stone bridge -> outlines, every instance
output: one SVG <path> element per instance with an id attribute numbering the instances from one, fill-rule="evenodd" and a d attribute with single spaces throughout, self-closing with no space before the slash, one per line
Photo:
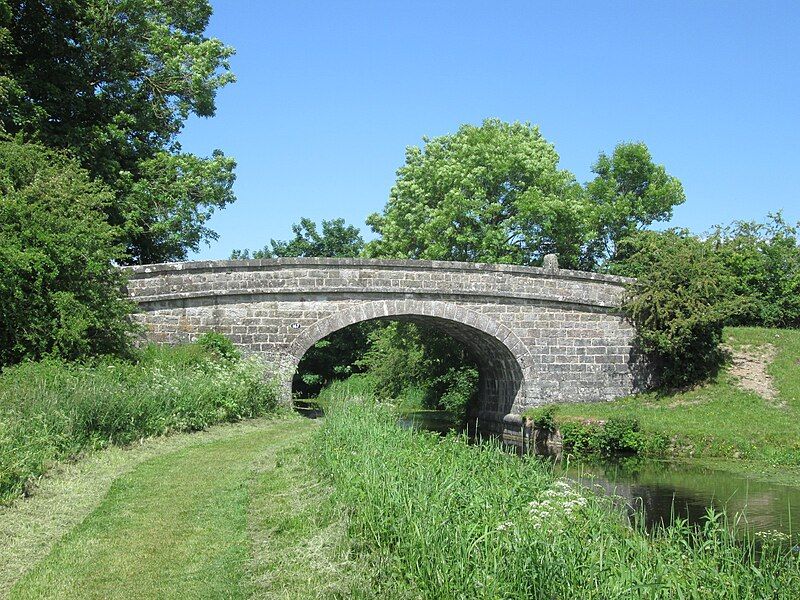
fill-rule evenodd
<path id="1" fill-rule="evenodd" d="M 311 346 L 333 332 L 358 322 L 376 319 L 406 320 L 436 327 L 467 347 L 480 365 L 479 399 L 473 417 L 489 431 L 519 431 L 520 414 L 526 407 L 554 402 L 581 402 L 609 400 L 635 391 L 640 385 L 632 344 L 634 331 L 618 310 L 625 282 L 623 278 L 560 269 L 434 261 L 302 258 L 265 260 L 190 262 L 129 267 L 129 293 L 142 309 L 135 317 L 146 326 L 150 340 L 168 343 L 188 342 L 208 330 L 225 334 L 244 350 L 263 354 L 281 368 L 288 389 L 300 358 Z"/>

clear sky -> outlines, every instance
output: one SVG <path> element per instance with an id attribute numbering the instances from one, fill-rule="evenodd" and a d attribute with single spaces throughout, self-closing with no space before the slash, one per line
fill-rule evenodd
<path id="1" fill-rule="evenodd" d="M 619 141 L 644 140 L 655 158 L 683 182 L 688 201 L 676 210 L 672 224 L 703 232 L 714 224 L 739 219 L 763 219 L 767 212 L 782 209 L 792 223 L 800 219 L 800 2 L 590 2 L 389 2 L 212 0 L 215 11 L 208 33 L 237 48 L 232 64 L 239 81 L 220 92 L 216 117 L 190 120 L 181 139 L 185 150 L 205 155 L 218 147 L 238 161 L 235 203 L 211 219 L 221 239 L 192 258 L 226 258 L 233 248 L 260 248 L 272 238 L 290 238 L 290 225 L 305 216 L 315 219 L 342 217 L 364 229 L 364 217 L 383 208 L 406 146 L 420 144 L 421 138 L 454 132 L 461 123 L 479 124 L 486 117 L 536 123 L 561 156 L 561 164 L 584 182 L 591 178 L 590 167 L 600 150 L 610 151 Z"/>

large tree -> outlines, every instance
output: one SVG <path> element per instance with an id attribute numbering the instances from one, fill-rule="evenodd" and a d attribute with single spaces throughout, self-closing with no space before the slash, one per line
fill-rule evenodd
<path id="1" fill-rule="evenodd" d="M 601 153 L 592 170 L 597 176 L 585 186 L 594 214 L 595 230 L 586 251 L 593 262 L 606 261 L 614 258 L 619 243 L 625 238 L 657 221 L 664 221 L 672 217 L 673 207 L 686 201 L 680 181 L 667 173 L 664 166 L 655 164 L 646 145 L 640 142 L 618 144 L 611 156 Z"/>
<path id="2" fill-rule="evenodd" d="M 409 147 L 383 213 L 370 215 L 367 222 L 381 238 L 367 244 L 367 254 L 377 256 L 508 263 L 538 265 L 545 254 L 557 253 L 564 268 L 594 269 L 612 257 L 618 241 L 633 230 L 670 216 L 673 206 L 684 200 L 680 183 L 652 161 L 645 144 L 619 144 L 611 157 L 601 154 L 595 167 L 596 179 L 582 187 L 570 172 L 559 168 L 559 155 L 535 126 L 490 119 L 480 126 L 464 125 L 454 134 L 425 140 L 424 148 Z"/>
<path id="3" fill-rule="evenodd" d="M 407 147 L 405 164 L 400 168 L 383 214 L 370 214 L 367 222 L 380 237 L 368 245 L 368 253 L 373 256 L 528 264 L 536 264 L 545 253 L 557 252 L 568 265 L 577 266 L 587 231 L 587 205 L 573 174 L 558 168 L 559 157 L 553 146 L 544 139 L 538 128 L 525 124 L 487 120 L 479 127 L 465 124 L 453 135 L 424 139 L 424 147 Z"/>
<path id="4" fill-rule="evenodd" d="M 213 116 L 217 89 L 234 80 L 228 61 L 234 50 L 215 39 L 204 36 L 211 12 L 208 0 L 0 0 L 0 130 L 60 149 L 68 149 L 94 177 L 106 183 L 115 194 L 105 209 L 111 223 L 118 228 L 130 262 L 152 262 L 185 258 L 188 250 L 196 250 L 201 242 L 217 237 L 206 225 L 211 214 L 233 200 L 234 161 L 216 150 L 208 159 L 183 152 L 176 138 L 189 115 Z"/>

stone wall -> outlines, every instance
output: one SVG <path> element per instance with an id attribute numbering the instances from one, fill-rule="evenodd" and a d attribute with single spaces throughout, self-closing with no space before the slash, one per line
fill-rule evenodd
<path id="1" fill-rule="evenodd" d="M 130 267 L 129 293 L 142 309 L 137 316 L 153 341 L 175 343 L 192 340 L 207 330 L 225 334 L 246 351 L 262 353 L 282 368 L 288 382 L 300 358 L 315 342 L 343 327 L 369 319 L 404 319 L 436 326 L 469 348 L 481 364 L 481 394 L 478 419 L 491 429 L 516 426 L 516 416 L 527 406 L 553 402 L 580 402 L 606 400 L 633 392 L 640 384 L 637 375 L 640 369 L 632 348 L 633 328 L 617 311 L 626 279 L 574 271 L 513 266 L 431 261 L 342 259 L 279 259 L 265 260 L 196 262 Z"/>

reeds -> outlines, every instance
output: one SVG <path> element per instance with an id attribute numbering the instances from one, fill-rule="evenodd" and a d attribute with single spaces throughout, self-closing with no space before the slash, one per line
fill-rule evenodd
<path id="1" fill-rule="evenodd" d="M 347 510 L 350 536 L 376 572 L 373 583 L 385 597 L 464 598 L 704 598 L 800 598 L 800 562 L 787 543 L 758 543 L 737 533 L 723 515 L 710 513 L 702 529 L 680 523 L 648 533 L 608 501 L 555 476 L 536 459 L 513 456 L 494 443 L 471 445 L 455 434 L 445 437 L 397 428 L 395 416 L 385 407 L 351 399 L 347 402 L 331 401 L 320 437 L 319 461 L 324 473 L 334 481 L 335 499 Z"/>
<path id="2" fill-rule="evenodd" d="M 200 430 L 214 423 L 259 416 L 274 410 L 277 397 L 276 386 L 268 379 L 266 365 L 255 359 L 233 361 L 224 359 L 195 345 L 179 348 L 151 347 L 142 351 L 136 363 L 109 361 L 90 365 L 68 364 L 56 361 L 26 363 L 5 370 L 0 377 L 0 502 L 7 501 L 23 493 L 28 482 L 42 474 L 52 462 L 111 444 L 126 444 L 144 437 L 162 435 L 170 432 Z"/>

